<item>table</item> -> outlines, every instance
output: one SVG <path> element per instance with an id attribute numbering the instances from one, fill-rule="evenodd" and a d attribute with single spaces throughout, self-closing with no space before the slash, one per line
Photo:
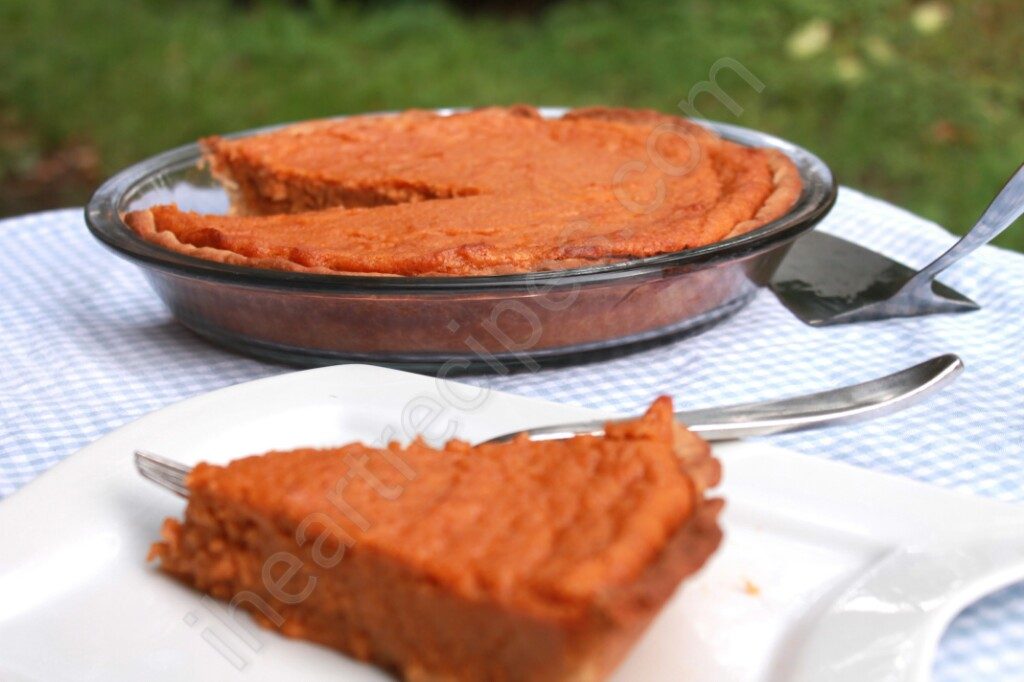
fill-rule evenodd
<path id="1" fill-rule="evenodd" d="M 869 423 L 771 438 L 773 442 L 800 452 L 1010 502 L 1024 501 L 1024 255 L 986 246 L 941 278 L 983 305 L 979 312 L 814 329 L 797 321 L 765 290 L 743 311 L 705 334 L 609 361 L 524 374 L 465 378 L 468 383 L 590 407 L 635 412 L 658 394 L 671 394 L 682 409 L 771 398 L 836 387 L 888 373 L 940 353 L 955 352 L 965 359 L 967 370 L 958 381 L 922 405 Z M 213 347 L 175 323 L 134 266 L 113 256 L 90 237 L 78 208 L 0 220 L 0 497 L 8 495 L 84 445 L 142 414 L 216 388 L 292 370 L 285 366 L 249 359 Z M 963 613 L 944 636 L 935 667 L 935 680 L 1024 680 L 1024 583 L 989 596 Z M 836 207 L 820 228 L 856 241 L 915 266 L 923 265 L 953 242 L 953 236 L 931 222 L 850 189 L 842 188 Z"/>

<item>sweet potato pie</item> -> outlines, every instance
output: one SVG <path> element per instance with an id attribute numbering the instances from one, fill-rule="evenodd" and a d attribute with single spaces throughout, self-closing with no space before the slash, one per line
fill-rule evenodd
<path id="1" fill-rule="evenodd" d="M 716 520 L 722 502 L 704 495 L 719 479 L 719 466 L 704 442 L 674 422 L 670 400 L 662 397 L 641 419 L 609 424 L 604 435 L 543 442 L 518 439 L 473 447 L 457 440 L 435 450 L 422 442 L 376 449 L 362 445 L 268 453 L 237 460 L 225 466 L 197 465 L 187 479 L 190 496 L 183 522 L 168 519 L 151 553 L 163 570 L 205 592 L 251 610 L 257 621 L 286 635 L 323 643 L 414 681 L 509 680 L 602 680 L 610 673 L 684 578 L 699 569 L 721 540 Z"/>
<path id="2" fill-rule="evenodd" d="M 558 118 L 545 118 L 529 106 L 482 109 L 448 115 L 420 111 L 307 122 L 241 138 L 207 138 L 201 142 L 208 164 L 232 197 L 232 215 L 203 215 L 165 204 L 127 213 L 126 223 L 145 239 L 178 252 L 228 264 L 293 271 L 340 274 L 471 276 L 570 268 L 640 258 L 710 244 L 764 225 L 788 212 L 802 191 L 797 167 L 781 152 L 735 144 L 686 119 L 649 111 L 599 108 L 573 110 Z"/>

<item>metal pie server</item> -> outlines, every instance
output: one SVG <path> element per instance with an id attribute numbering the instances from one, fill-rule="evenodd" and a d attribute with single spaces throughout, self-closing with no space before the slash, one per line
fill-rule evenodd
<path id="1" fill-rule="evenodd" d="M 1024 164 L 1008 181 L 977 222 L 963 238 L 926 267 L 917 271 L 865 247 L 825 233 L 812 232 L 797 240 L 774 276 L 770 286 L 783 304 L 801 320 L 812 326 L 820 326 L 949 312 L 962 312 L 980 309 L 977 303 L 935 279 L 938 274 L 1002 232 L 1024 213 Z"/>

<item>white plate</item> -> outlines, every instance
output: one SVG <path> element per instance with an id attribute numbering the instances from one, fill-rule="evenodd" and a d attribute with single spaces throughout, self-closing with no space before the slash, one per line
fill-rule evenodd
<path id="1" fill-rule="evenodd" d="M 287 639 L 256 627 L 243 615 L 236 623 L 220 605 L 168 579 L 144 561 L 164 516 L 180 515 L 184 502 L 136 476 L 131 451 L 141 447 L 187 462 L 228 460 L 265 449 L 401 438 L 420 432 L 435 440 L 456 433 L 469 441 L 517 428 L 591 417 L 592 411 L 494 392 L 380 368 L 348 365 L 282 375 L 210 393 L 151 414 L 85 448 L 0 505 L 0 680 L 282 680 L 385 680 L 376 670 L 324 648 Z M 616 675 L 618 680 L 839 680 L 926 679 L 940 634 L 951 618 L 968 602 L 1024 576 L 1024 511 L 1013 506 L 963 496 L 754 443 L 737 443 L 715 448 L 725 465 L 726 541 L 705 570 L 678 592 Z"/>

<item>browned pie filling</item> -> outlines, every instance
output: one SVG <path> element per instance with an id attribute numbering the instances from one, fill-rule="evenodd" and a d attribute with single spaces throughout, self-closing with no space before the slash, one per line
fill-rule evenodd
<path id="1" fill-rule="evenodd" d="M 214 172 L 232 195 L 234 216 L 201 215 L 166 204 L 126 214 L 126 223 L 146 239 L 176 251 L 224 263 L 295 271 L 397 275 L 485 275 L 577 267 L 678 251 L 707 244 L 752 230 L 787 213 L 801 192 L 797 168 L 781 152 L 735 145 L 684 119 L 647 111 L 602 108 L 573 110 L 560 119 L 543 119 L 532 107 L 487 108 L 448 116 L 414 110 L 395 116 L 367 116 L 303 123 L 236 140 L 209 138 L 202 142 Z"/>
<path id="2" fill-rule="evenodd" d="M 437 451 L 420 442 L 378 450 L 359 444 L 324 450 L 304 449 L 243 458 L 224 467 L 198 464 L 187 480 L 190 496 L 184 522 L 168 519 L 151 553 L 165 571 L 206 592 L 250 610 L 260 623 L 290 636 L 313 640 L 396 672 L 408 680 L 601 680 L 612 671 L 683 578 L 698 570 L 721 541 L 716 520 L 722 501 L 705 499 L 705 490 L 719 481 L 719 466 L 704 442 L 673 422 L 671 400 L 661 397 L 641 419 L 607 426 L 606 436 L 542 442 L 524 440 L 472 447 L 456 440 Z"/>

